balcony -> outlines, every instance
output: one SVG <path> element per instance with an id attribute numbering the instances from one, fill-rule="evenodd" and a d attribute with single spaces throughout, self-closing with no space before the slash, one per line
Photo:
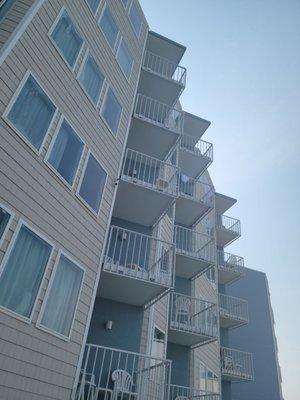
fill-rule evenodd
<path id="1" fill-rule="evenodd" d="M 220 395 L 215 393 L 209 393 L 205 391 L 199 389 L 188 387 L 174 385 L 170 385 L 170 395 L 169 399 L 172 400 L 187 400 L 191 399 L 196 400 L 218 400 L 220 399 Z"/>
<path id="2" fill-rule="evenodd" d="M 154 400 L 167 399 L 169 391 L 170 361 L 152 357 L 147 355 L 110 348 L 91 344 L 86 344 L 80 375 L 75 400 L 88 400 L 101 399 L 106 400 L 129 399 L 144 400 L 149 399 Z"/>
<path id="3" fill-rule="evenodd" d="M 222 251 L 218 251 L 218 282 L 221 284 L 226 284 L 231 283 L 245 275 L 244 274 L 244 261 L 243 257 L 242 257 Z"/>
<path id="4" fill-rule="evenodd" d="M 253 366 L 252 354 L 245 352 L 229 348 L 221 347 L 221 362 L 222 380 L 227 381 L 234 381 L 232 382 L 241 381 L 251 381 L 254 379 Z"/>
<path id="5" fill-rule="evenodd" d="M 175 232 L 176 256 L 176 275 L 187 279 L 191 279 L 207 269 L 215 263 L 215 244 L 214 240 L 211 236 L 200 233 L 194 230 L 175 225 Z"/>
<path id="6" fill-rule="evenodd" d="M 214 208 L 214 188 L 211 184 L 204 182 L 203 178 L 197 179 L 197 180 L 184 175 L 180 175 L 178 184 L 179 188 L 179 198 L 177 199 L 176 206 L 175 220 L 177 224 L 192 226 L 196 223 L 211 210 Z"/>
<path id="7" fill-rule="evenodd" d="M 219 293 L 219 301 L 220 323 L 220 327 L 229 329 L 232 328 L 236 328 L 245 324 L 249 323 L 248 306 L 248 301 L 238 298 Z"/>
<path id="8" fill-rule="evenodd" d="M 166 104 L 146 96 L 139 93 L 136 99 L 130 134 L 128 140 L 128 147 L 140 152 L 147 150 L 147 154 L 160 159 L 164 159 L 174 145 L 175 145 L 183 130 L 183 121 L 184 113 L 181 111 Z"/>
<path id="9" fill-rule="evenodd" d="M 127 148 L 125 155 L 114 208 L 114 216 L 124 219 L 131 222 L 146 226 L 152 226 L 156 221 L 170 205 L 178 194 L 177 179 L 178 181 L 178 168 L 173 165 Z"/>
<path id="10" fill-rule="evenodd" d="M 151 236 L 146 235 L 116 226 L 111 226 L 109 233 L 98 291 L 98 295 L 112 300 L 137 306 L 142 306 L 172 287 L 174 283 L 174 272 L 175 250 L 174 244 L 168 243 Z"/>
<path id="11" fill-rule="evenodd" d="M 235 240 L 241 236 L 241 230 L 240 221 L 237 219 L 221 214 L 217 214 L 216 221 L 216 231 L 217 245 L 221 247 L 224 247 L 228 245 Z"/>
<path id="12" fill-rule="evenodd" d="M 217 309 L 215 304 L 196 298 L 181 294 L 172 292 L 170 296 L 170 306 L 169 329 L 168 340 L 173 343 L 186 346 L 197 347 L 216 340 L 218 332 L 217 323 Z"/>
<path id="13" fill-rule="evenodd" d="M 181 171 L 184 175 L 196 178 L 203 173 L 203 171 L 209 167 L 213 160 L 213 146 L 211 143 L 201 140 L 197 139 L 196 137 L 185 134 L 181 136 L 179 150 L 179 166 Z"/>
<path id="14" fill-rule="evenodd" d="M 180 96 L 185 87 L 186 79 L 186 68 L 179 65 L 162 56 L 147 50 L 146 49 L 144 55 L 139 86 L 139 92 L 151 97 L 159 100 L 171 106 L 173 106 Z"/>

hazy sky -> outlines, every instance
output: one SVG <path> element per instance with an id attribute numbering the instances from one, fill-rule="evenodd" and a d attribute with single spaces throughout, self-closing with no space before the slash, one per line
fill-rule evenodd
<path id="1" fill-rule="evenodd" d="M 188 68 L 187 86 L 181 98 L 184 109 L 212 121 L 212 125 L 203 138 L 214 143 L 214 163 L 210 168 L 216 188 L 219 192 L 238 198 L 238 203 L 227 213 L 242 220 L 242 238 L 230 246 L 228 250 L 244 256 L 246 265 L 266 272 L 269 280 L 272 304 L 274 311 L 285 400 L 299 400 L 300 374 L 300 188 L 300 0 L 140 0 L 151 29 L 188 46 L 182 64 Z"/>

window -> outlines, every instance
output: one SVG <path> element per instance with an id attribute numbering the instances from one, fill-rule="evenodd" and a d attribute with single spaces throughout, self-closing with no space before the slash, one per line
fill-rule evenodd
<path id="1" fill-rule="evenodd" d="M 52 246 L 23 224 L 22 224 L 18 232 L 15 240 L 7 259 L 2 273 L 0 279 L 0 305 L 10 310 L 27 318 L 30 318 L 39 288 L 48 262 L 51 254 Z"/>
<path id="2" fill-rule="evenodd" d="M 9 222 L 12 216 L 10 212 L 5 208 L 1 205 L 0 206 L 0 245 L 1 245 L 6 233 L 9 226 Z"/>
<path id="3" fill-rule="evenodd" d="M 91 54 L 88 54 L 85 60 L 84 65 L 81 71 L 79 76 L 79 80 L 82 84 L 87 93 L 93 102 L 97 104 L 103 84 L 104 80 L 104 76 L 103 75 Z"/>
<path id="4" fill-rule="evenodd" d="M 101 0 L 86 0 L 86 1 L 90 8 L 93 13 L 94 14 L 95 14 L 98 8 L 100 1 Z"/>
<path id="5" fill-rule="evenodd" d="M 79 194 L 86 203 L 98 214 L 100 207 L 102 197 L 107 175 L 105 171 L 92 154 L 89 154 L 79 191 Z"/>
<path id="6" fill-rule="evenodd" d="M 216 287 L 216 282 L 215 269 L 216 268 L 212 267 L 205 272 L 206 276 L 209 281 L 213 286 L 215 289 Z"/>
<path id="7" fill-rule="evenodd" d="M 203 364 L 201 362 L 200 364 L 200 371 L 199 369 L 200 375 L 200 390 L 202 390 L 207 393 L 211 393 L 218 394 L 219 392 L 219 380 L 217 375 Z"/>
<path id="8" fill-rule="evenodd" d="M 40 324 L 66 337 L 69 337 L 73 322 L 78 301 L 82 282 L 84 273 L 83 269 L 70 260 L 65 256 L 62 253 L 59 258 L 55 272 L 53 272 L 54 276 L 53 280 L 49 287 L 45 304 L 45 308 L 43 309 Z"/>
<path id="9" fill-rule="evenodd" d="M 82 141 L 71 127 L 66 120 L 63 120 L 62 124 L 61 124 L 57 135 L 54 141 L 53 146 L 48 157 L 48 161 L 57 171 L 65 180 L 68 184 L 73 185 L 74 180 L 78 167 L 81 157 L 83 151 L 84 145 Z"/>
<path id="10" fill-rule="evenodd" d="M 8 113 L 7 118 L 22 135 L 33 145 L 36 150 L 40 150 L 45 137 L 55 113 L 56 109 L 54 105 L 33 77 L 29 75 L 16 100 Z"/>
<path id="11" fill-rule="evenodd" d="M 110 87 L 107 91 L 106 95 L 101 112 L 101 114 L 104 119 L 114 134 L 116 135 L 118 129 L 122 111 L 122 108 L 119 102 L 113 92 L 111 88 Z"/>
<path id="12" fill-rule="evenodd" d="M 154 325 L 152 342 L 151 349 L 151 356 L 154 357 L 160 358 L 164 358 L 165 346 L 165 333 L 157 327 L 155 326 Z"/>
<path id="13" fill-rule="evenodd" d="M 114 49 L 116 42 L 119 30 L 117 25 L 108 7 L 106 7 L 103 13 L 99 23 L 100 27 L 108 42 L 111 48 Z"/>
<path id="14" fill-rule="evenodd" d="M 70 67 L 74 67 L 75 64 L 83 44 L 83 39 L 79 34 L 73 23 L 66 10 L 64 10 L 62 14 L 51 35 L 54 41 L 62 53 L 65 59 L 70 66 Z"/>
<path id="15" fill-rule="evenodd" d="M 127 46 L 124 41 L 123 39 L 118 50 L 117 58 L 118 62 L 121 67 L 122 70 L 127 78 L 128 80 L 130 77 L 133 64 L 133 59 L 129 51 Z"/>
<path id="16" fill-rule="evenodd" d="M 141 36 L 140 35 L 142 24 L 142 20 L 140 14 L 138 10 L 135 2 L 133 1 L 132 5 L 130 9 L 129 16 L 133 29 L 137 37 Z"/>

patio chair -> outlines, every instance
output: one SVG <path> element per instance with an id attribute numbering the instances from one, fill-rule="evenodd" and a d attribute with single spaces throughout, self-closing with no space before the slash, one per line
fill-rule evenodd
<path id="1" fill-rule="evenodd" d="M 180 296 L 176 298 L 175 303 L 175 319 L 176 323 L 183 324 L 190 324 L 192 316 L 191 309 L 191 299 L 185 296 Z"/>
<path id="2" fill-rule="evenodd" d="M 119 400 L 119 399 L 123 400 L 127 399 L 130 400 L 137 396 L 137 392 L 133 392 L 133 381 L 132 377 L 127 371 L 119 369 L 113 371 L 112 375 L 113 387 L 112 396 L 112 400 Z"/>

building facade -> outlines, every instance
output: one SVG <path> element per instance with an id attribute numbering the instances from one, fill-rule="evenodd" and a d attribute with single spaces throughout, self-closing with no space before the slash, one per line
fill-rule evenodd
<path id="1" fill-rule="evenodd" d="M 1 2 L 0 15 L 0 287 L 0 398 L 5 400 L 66 399 L 94 400 L 98 399 L 185 400 L 189 399 L 218 400 L 230 395 L 232 382 L 251 382 L 254 378 L 252 355 L 240 342 L 238 350 L 229 339 L 230 331 L 248 323 L 247 299 L 232 296 L 227 290 L 229 284 L 245 275 L 242 257 L 230 254 L 224 249 L 241 235 L 240 221 L 224 214 L 236 201 L 216 192 L 207 168 L 213 161 L 213 146 L 201 138 L 211 123 L 182 109 L 179 98 L 186 84 L 186 68 L 180 65 L 186 47 L 150 30 L 137 0 L 8 0 Z"/>

